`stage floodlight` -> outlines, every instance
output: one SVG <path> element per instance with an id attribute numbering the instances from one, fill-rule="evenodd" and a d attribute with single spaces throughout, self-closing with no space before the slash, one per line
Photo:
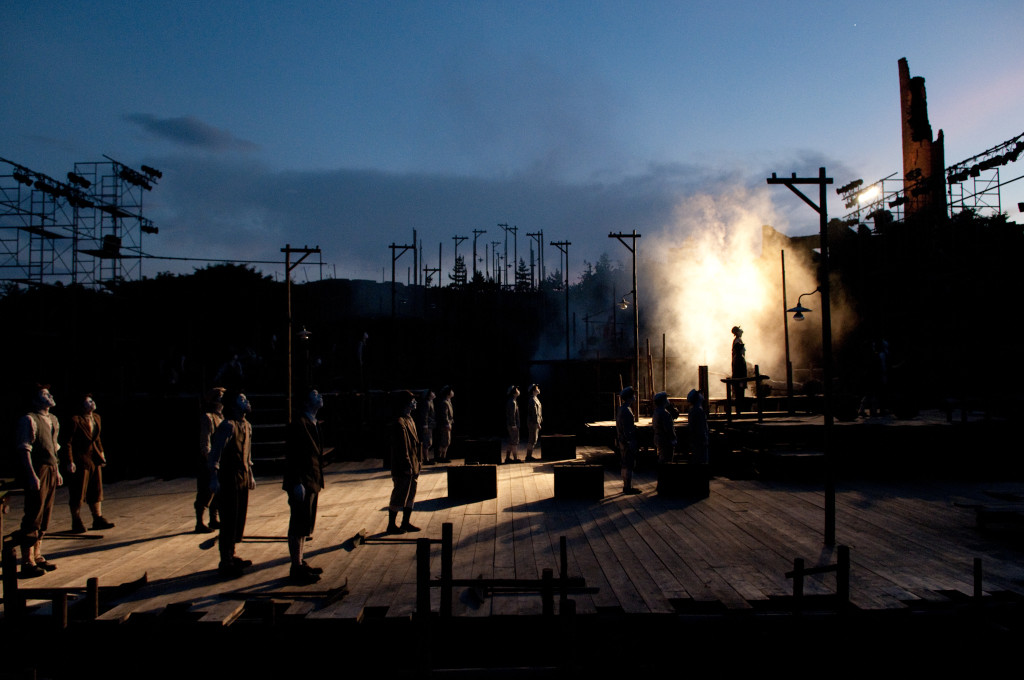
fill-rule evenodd
<path id="1" fill-rule="evenodd" d="M 141 170 L 146 174 L 157 179 L 162 178 L 162 172 L 156 169 L 146 165 L 142 165 Z"/>
<path id="2" fill-rule="evenodd" d="M 73 172 L 68 172 L 67 177 L 70 182 L 83 188 L 88 188 L 91 186 L 91 182 L 87 179 Z"/>

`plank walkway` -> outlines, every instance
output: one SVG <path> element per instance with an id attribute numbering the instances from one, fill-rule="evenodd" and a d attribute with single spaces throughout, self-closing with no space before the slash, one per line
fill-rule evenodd
<path id="1" fill-rule="evenodd" d="M 424 467 L 413 521 L 424 531 L 408 536 L 385 536 L 386 506 L 391 486 L 390 475 L 373 459 L 329 465 L 314 538 L 307 548 L 307 560 L 325 569 L 322 582 L 301 588 L 288 583 L 287 504 L 278 478 L 262 478 L 251 496 L 245 541 L 238 554 L 255 562 L 249 573 L 233 581 L 218 578 L 215 535 L 192 534 L 194 480 L 139 479 L 107 485 L 104 513 L 116 528 L 78 536 L 58 533 L 69 526 L 65 489 L 60 491 L 44 553 L 59 569 L 35 580 L 19 582 L 26 588 L 83 587 L 89 577 L 97 577 L 102 587 L 129 582 L 146 574 L 149 584 L 103 611 L 102 620 L 118 621 L 175 610 L 209 623 L 228 623 L 245 600 L 268 599 L 288 604 L 286 613 L 311 619 L 350 621 L 409 618 L 415 608 L 415 538 L 440 538 L 443 522 L 454 525 L 454 577 L 540 579 L 545 568 L 558 573 L 560 537 L 567 537 L 569 576 L 584 578 L 590 591 L 574 595 L 578 614 L 674 614 L 714 607 L 724 611 L 757 609 L 793 592 L 786 574 L 799 556 L 810 566 L 835 563 L 835 551 L 822 545 L 824 494 L 813 484 L 712 479 L 710 498 L 696 501 L 658 497 L 654 471 L 637 472 L 641 495 L 624 496 L 614 471 L 605 470 L 605 498 L 600 501 L 555 500 L 552 463 L 498 466 L 498 498 L 474 502 L 448 500 L 445 466 Z M 978 531 L 970 502 L 992 502 L 989 491 L 1024 492 L 1019 482 L 840 482 L 837 497 L 837 540 L 851 549 L 851 603 L 863 610 L 895 610 L 971 596 L 973 559 L 983 558 L 984 593 L 1008 592 L 1024 597 L 1024 554 L 1018 534 Z M 460 618 L 540 615 L 539 595 L 498 593 L 482 599 L 474 589 L 455 588 L 453 612 Z M 809 577 L 807 594 L 834 593 L 834 574 Z M 15 496 L 5 520 L 5 531 L 15 527 L 21 515 L 20 496 Z M 440 576 L 440 546 L 432 548 L 431 577 Z M 438 612 L 441 592 L 434 587 L 431 607 Z M 368 534 L 364 545 L 351 540 L 362 529 Z"/>

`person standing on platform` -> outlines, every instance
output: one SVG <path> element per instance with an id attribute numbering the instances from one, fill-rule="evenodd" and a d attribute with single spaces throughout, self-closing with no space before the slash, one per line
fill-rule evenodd
<path id="1" fill-rule="evenodd" d="M 55 565 L 45 560 L 41 553 L 42 540 L 47 529 L 54 502 L 56 490 L 63 482 L 59 469 L 58 450 L 59 421 L 50 411 L 56 404 L 47 385 L 36 385 L 31 410 L 18 421 L 16 432 L 16 451 L 24 488 L 24 515 L 17 540 L 22 547 L 22 561 L 20 576 L 24 578 L 34 578 L 56 569 Z"/>
<path id="2" fill-rule="evenodd" d="M 695 389 L 688 392 L 687 399 L 690 404 L 688 414 L 688 431 L 691 453 L 691 459 L 693 463 L 707 465 L 709 461 L 709 430 L 703 395 Z"/>
<path id="3" fill-rule="evenodd" d="M 194 505 L 196 517 L 195 533 L 209 533 L 219 527 L 216 495 L 210 489 L 210 476 L 209 457 L 213 434 L 223 420 L 223 398 L 226 390 L 222 387 L 213 387 L 204 396 L 204 413 L 201 414 L 199 422 L 199 456 L 197 468 L 197 490 Z M 204 521 L 204 514 L 208 507 L 210 519 L 209 526 Z"/>
<path id="4" fill-rule="evenodd" d="M 228 415 L 219 425 L 213 436 L 209 460 L 211 479 L 210 486 L 212 493 L 217 494 L 221 517 L 219 540 L 220 562 L 218 569 L 221 576 L 234 578 L 242 575 L 252 562 L 238 557 L 235 553 L 236 544 L 242 541 L 246 520 L 249 492 L 255 488 L 251 457 L 252 427 L 246 416 L 251 412 L 251 405 L 244 393 L 239 393 L 229 400 Z"/>
<path id="5" fill-rule="evenodd" d="M 675 408 L 670 404 L 667 392 L 658 392 L 653 399 L 655 408 L 652 419 L 653 432 L 655 447 L 658 454 L 659 463 L 667 463 L 672 462 L 677 441 L 673 423 L 678 414 Z"/>
<path id="6" fill-rule="evenodd" d="M 618 443 L 622 460 L 621 467 L 624 494 L 636 494 L 641 492 L 632 486 L 632 478 L 639 446 L 638 439 L 638 434 L 632 407 L 635 401 L 635 390 L 632 386 L 624 388 L 620 394 L 621 403 L 616 420 L 616 428 Z"/>
<path id="7" fill-rule="evenodd" d="M 452 400 L 455 394 L 452 386 L 443 386 L 435 403 L 435 414 L 437 421 L 436 431 L 437 447 L 437 463 L 449 463 L 447 451 L 452 442 L 452 432 L 454 420 Z"/>
<path id="8" fill-rule="evenodd" d="M 101 502 L 103 498 L 102 468 L 107 464 L 101 438 L 101 418 L 96 412 L 96 404 L 91 394 L 83 396 L 80 413 L 72 416 L 70 432 L 66 439 L 63 453 L 65 468 L 69 474 L 69 505 L 72 521 L 71 533 L 79 534 L 87 532 L 80 513 L 83 500 L 88 504 L 92 517 L 92 530 L 112 529 L 115 525 L 104 518 L 101 511 Z"/>
<path id="9" fill-rule="evenodd" d="M 517 400 L 520 394 L 518 387 L 513 385 L 508 388 L 505 412 L 506 427 L 508 435 L 508 441 L 506 450 L 505 463 L 520 463 L 518 456 L 519 434 L 520 420 L 519 409 Z"/>
<path id="10" fill-rule="evenodd" d="M 416 411 L 416 421 L 421 448 L 421 458 L 423 465 L 434 465 L 436 461 L 431 457 L 431 450 L 433 442 L 433 432 L 437 425 L 435 414 L 435 393 L 429 389 L 425 389 L 421 394 Z"/>
<path id="11" fill-rule="evenodd" d="M 416 406 L 415 397 L 411 391 L 404 390 L 391 393 L 392 406 L 396 415 L 388 427 L 388 437 L 391 460 L 391 473 L 393 488 L 389 503 L 389 518 L 386 534 L 401 534 L 421 531 L 409 521 L 415 498 L 419 473 L 421 468 L 420 447 L 415 424 L 411 415 Z M 398 511 L 402 512 L 402 525 L 397 524 Z"/>
<path id="12" fill-rule="evenodd" d="M 533 452 L 538 442 L 540 432 L 543 420 L 541 403 L 539 399 L 540 388 L 538 384 L 532 384 L 528 390 L 527 413 L 527 425 L 528 429 L 527 448 L 525 461 L 530 462 L 534 461 Z"/>
<path id="13" fill-rule="evenodd" d="M 748 377 L 746 360 L 745 355 L 745 345 L 742 339 L 743 331 L 739 326 L 735 326 L 730 330 L 735 337 L 732 344 L 731 363 L 732 379 L 736 380 L 745 379 Z M 732 385 L 735 403 L 736 413 L 739 414 L 741 410 L 745 410 L 745 400 L 746 382 L 737 382 Z"/>
<path id="14" fill-rule="evenodd" d="M 319 581 L 322 569 L 308 564 L 303 558 L 304 543 L 307 537 L 312 535 L 316 518 L 318 496 L 325 483 L 323 471 L 324 466 L 322 437 L 316 415 L 323 406 L 323 396 L 315 389 L 310 389 L 306 394 L 302 414 L 288 426 L 286 464 L 282 487 L 288 495 L 290 515 L 287 537 L 291 564 L 289 576 L 290 581 L 305 585 Z"/>

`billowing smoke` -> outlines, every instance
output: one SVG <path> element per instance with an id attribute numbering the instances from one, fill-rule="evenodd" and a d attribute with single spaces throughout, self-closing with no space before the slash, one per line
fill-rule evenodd
<path id="1" fill-rule="evenodd" d="M 697 384 L 698 365 L 708 365 L 711 397 L 725 397 L 725 385 L 720 380 L 731 375 L 732 326 L 742 327 L 750 375 L 755 364 L 777 384 L 785 384 L 785 345 L 782 286 L 781 245 L 762 243 L 763 225 L 772 223 L 777 217 L 768 192 L 739 188 L 717 194 L 688 197 L 678 205 L 672 221 L 661 234 L 643 237 L 645 275 L 640 303 L 652 344 L 660 346 L 660 332 L 665 332 L 669 359 L 668 390 L 674 395 L 683 395 Z M 812 291 L 818 286 L 808 257 L 786 250 L 787 306 L 792 307 L 800 294 Z M 809 365 L 807 350 L 800 346 L 800 338 L 820 338 L 820 314 L 808 314 L 806 322 L 790 323 L 791 350 L 794 366 Z M 817 309 L 819 295 L 804 297 L 804 306 Z M 656 388 L 661 389 L 660 368 L 654 370 Z"/>

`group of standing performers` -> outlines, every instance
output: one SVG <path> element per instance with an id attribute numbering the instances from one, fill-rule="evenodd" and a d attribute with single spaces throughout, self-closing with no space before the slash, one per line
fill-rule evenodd
<path id="1" fill-rule="evenodd" d="M 535 460 L 533 452 L 538 442 L 543 420 L 541 403 L 539 398 L 540 388 L 537 383 L 529 385 L 526 404 L 527 438 L 527 448 L 525 458 L 521 460 L 518 455 L 518 450 L 521 438 L 521 425 L 518 399 L 521 393 L 516 385 L 508 387 L 505 409 L 505 423 L 508 436 L 504 461 L 505 464 L 514 463 L 531 462 Z"/>
<path id="2" fill-rule="evenodd" d="M 639 440 L 634 407 L 636 403 L 636 392 L 632 386 L 623 389 L 620 395 L 620 406 L 616 416 L 616 432 L 621 460 L 621 471 L 623 483 L 623 493 L 628 495 L 640 493 L 632 484 L 639 448 Z M 652 420 L 655 447 L 660 463 L 673 462 L 677 442 L 673 422 L 680 413 L 671 405 L 667 392 L 660 392 L 654 395 L 654 409 Z M 689 403 L 688 416 L 688 431 L 692 463 L 706 465 L 708 461 L 709 433 L 703 395 L 698 390 L 691 390 L 686 397 Z"/>
<path id="3" fill-rule="evenodd" d="M 84 395 L 78 413 L 72 416 L 66 435 L 62 436 L 58 419 L 50 410 L 57 405 L 47 385 L 35 385 L 29 412 L 18 421 L 16 432 L 16 451 L 22 484 L 25 491 L 24 514 L 20 529 L 15 533 L 15 541 L 22 547 L 21 578 L 34 578 L 56 569 L 56 565 L 46 560 L 41 549 L 43 538 L 48 529 L 57 487 L 64 483 L 66 474 L 69 488 L 69 506 L 72 522 L 71 533 L 80 534 L 87 530 L 81 518 L 81 507 L 84 499 L 92 515 L 92 530 L 112 529 L 115 525 L 104 518 L 101 511 L 103 495 L 102 470 L 106 460 L 101 438 L 101 418 L 96 412 L 96 403 L 91 394 Z"/>
<path id="4" fill-rule="evenodd" d="M 236 555 L 236 546 L 243 538 L 250 491 L 255 488 L 252 453 L 252 426 L 247 417 L 253 408 L 245 394 L 240 391 L 225 398 L 226 390 L 218 387 L 206 393 L 204 413 L 200 417 L 200 452 L 197 473 L 197 491 L 194 506 L 196 514 L 195 533 L 208 533 L 219 527 L 218 545 L 220 556 L 218 572 L 223 577 L 234 578 L 242 575 L 253 563 Z M 308 389 L 304 396 L 301 411 L 288 427 L 285 469 L 282 486 L 287 496 L 290 512 L 287 536 L 290 561 L 289 579 L 302 585 L 319 581 L 322 569 L 308 564 L 303 557 L 305 542 L 311 537 L 315 524 L 318 496 L 324 485 L 324 453 L 320 423 L 316 417 L 323 404 L 323 398 L 316 389 Z M 210 524 L 203 522 L 207 508 L 210 514 Z"/>

